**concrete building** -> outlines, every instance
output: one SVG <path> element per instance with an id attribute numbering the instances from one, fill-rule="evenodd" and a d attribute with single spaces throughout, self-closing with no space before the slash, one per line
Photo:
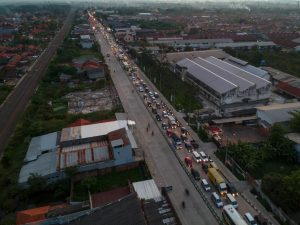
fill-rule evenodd
<path id="1" fill-rule="evenodd" d="M 180 75 L 183 80 L 187 79 L 189 81 L 198 86 L 202 95 L 216 106 L 218 110 L 217 114 L 224 116 L 229 116 L 234 112 L 252 109 L 259 105 L 265 104 L 268 101 L 271 94 L 271 84 L 270 82 L 247 71 L 214 57 L 210 57 L 204 58 L 198 57 L 194 59 L 188 59 L 186 58 L 181 60 L 176 63 L 175 68 L 176 73 Z"/>
<path id="2" fill-rule="evenodd" d="M 253 49 L 251 48 L 257 47 L 260 49 L 265 49 L 276 48 L 278 47 L 274 42 L 270 41 L 266 41 L 262 42 L 243 42 L 225 43 L 218 43 L 214 46 L 217 48 L 223 49 L 224 48 L 241 49 Z"/>
<path id="3" fill-rule="evenodd" d="M 134 162 L 133 149 L 138 148 L 135 140 L 129 128 L 127 120 L 114 120 L 116 121 L 93 123 L 95 124 L 76 125 L 71 127 L 63 128 L 60 132 L 56 132 L 33 138 L 30 144 L 25 158 L 23 167 L 21 169 L 18 182 L 22 185 L 26 185 L 27 181 L 31 174 L 38 174 L 45 178 L 48 182 L 50 182 L 65 178 L 64 170 L 69 167 L 77 167 L 78 172 L 82 172 L 109 167 L 112 167 Z"/>
<path id="4" fill-rule="evenodd" d="M 259 123 L 262 127 L 269 128 L 276 123 L 285 123 L 289 121 L 292 117 L 291 113 L 300 110 L 300 102 L 295 102 L 297 103 L 276 104 L 267 106 L 263 106 L 257 107 L 257 111 L 256 113 L 258 120 Z"/>

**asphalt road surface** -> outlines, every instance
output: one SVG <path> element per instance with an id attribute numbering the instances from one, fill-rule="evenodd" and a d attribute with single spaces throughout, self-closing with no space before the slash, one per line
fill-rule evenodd
<path id="1" fill-rule="evenodd" d="M 10 137 L 13 133 L 16 125 L 18 121 L 25 109 L 30 99 L 36 90 L 39 82 L 46 71 L 51 60 L 55 54 L 57 49 L 62 43 L 66 34 L 69 30 L 71 26 L 74 15 L 75 9 L 71 9 L 66 19 L 64 24 L 45 50 L 42 53 L 33 65 L 28 73 L 20 80 L 18 84 L 15 88 L 7 98 L 5 102 L 1 105 L 0 110 L 0 157 L 2 157 L 6 146 Z"/>
<path id="2" fill-rule="evenodd" d="M 182 224 L 187 225 L 211 225 L 218 224 L 213 216 L 191 182 L 189 178 L 182 168 L 167 142 L 164 138 L 144 104 L 136 92 L 132 92 L 133 87 L 122 67 L 112 52 L 110 47 L 102 34 L 98 33 L 97 32 L 96 37 L 100 44 L 103 55 L 109 54 L 111 57 L 106 57 L 106 61 L 110 69 L 112 78 L 123 106 L 128 115 L 128 119 L 134 120 L 136 124 L 134 135 L 137 139 L 140 146 L 144 151 L 146 160 L 151 173 L 154 179 L 159 187 L 172 185 L 173 189 L 170 194 L 170 198 Z M 185 193 L 185 188 L 187 188 L 190 193 L 188 197 Z M 185 201 L 185 208 L 181 207 L 181 201 Z M 147 132 L 146 128 L 149 122 L 150 124 L 150 130 Z M 151 134 L 152 130 L 154 133 L 153 137 Z"/>

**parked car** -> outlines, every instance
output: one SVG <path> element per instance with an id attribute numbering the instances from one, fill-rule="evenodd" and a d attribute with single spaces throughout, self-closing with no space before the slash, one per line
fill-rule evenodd
<path id="1" fill-rule="evenodd" d="M 260 225 L 268 225 L 268 221 L 263 215 L 259 214 L 257 215 L 255 215 L 254 218 L 256 222 Z"/>
<path id="2" fill-rule="evenodd" d="M 193 166 L 192 163 L 192 159 L 190 157 L 186 157 L 185 156 L 184 161 L 187 167 L 188 166 L 190 168 L 194 167 Z"/>
<path id="3" fill-rule="evenodd" d="M 207 190 L 207 192 L 211 190 L 211 188 L 209 184 L 206 179 L 202 179 L 201 181 L 201 185 L 206 192 Z"/>
<path id="4" fill-rule="evenodd" d="M 252 215 L 248 212 L 244 214 L 244 218 L 248 225 L 257 225 L 257 224 Z"/>
<path id="5" fill-rule="evenodd" d="M 157 92 L 154 92 L 154 96 L 155 98 L 159 98 L 159 96 Z"/>
<path id="6" fill-rule="evenodd" d="M 195 147 L 195 149 L 199 148 L 199 144 L 196 142 L 198 141 L 192 140 L 190 141 L 194 149 Z"/>
<path id="7" fill-rule="evenodd" d="M 206 154 L 202 151 L 200 151 L 199 154 L 202 162 L 208 162 L 208 158 Z"/>
<path id="8" fill-rule="evenodd" d="M 228 193 L 230 193 L 234 196 L 238 196 L 238 192 L 236 188 L 230 183 L 226 183 Z"/>
<path id="9" fill-rule="evenodd" d="M 191 169 L 191 173 L 195 180 L 200 180 L 201 177 L 200 176 L 199 172 L 196 170 L 192 168 Z"/>
<path id="10" fill-rule="evenodd" d="M 181 127 L 181 133 L 185 135 L 189 134 L 188 133 L 187 129 L 185 127 Z"/>
<path id="11" fill-rule="evenodd" d="M 153 107 L 152 108 L 152 112 L 153 114 L 157 114 L 157 109 Z"/>
<path id="12" fill-rule="evenodd" d="M 167 118 L 168 115 L 166 111 L 162 111 L 162 116 L 163 118 Z"/>
<path id="13" fill-rule="evenodd" d="M 144 88 L 143 87 L 139 87 L 139 92 L 144 92 Z"/>
<path id="14" fill-rule="evenodd" d="M 163 122 L 162 124 L 162 128 L 165 130 L 169 128 L 169 125 L 167 123 Z"/>
<path id="15" fill-rule="evenodd" d="M 208 173 L 208 165 L 206 164 L 202 164 L 202 168 L 205 173 Z"/>
<path id="16" fill-rule="evenodd" d="M 186 148 L 188 152 L 192 152 L 193 150 L 193 149 L 192 145 L 187 142 L 183 142 L 185 143 L 185 148 Z"/>
<path id="17" fill-rule="evenodd" d="M 223 203 L 219 195 L 215 192 L 213 192 L 211 197 L 212 199 L 212 200 L 216 206 L 216 207 L 220 208 L 223 207 Z"/>
<path id="18" fill-rule="evenodd" d="M 162 121 L 161 116 L 158 114 L 156 114 L 156 117 L 157 121 Z"/>

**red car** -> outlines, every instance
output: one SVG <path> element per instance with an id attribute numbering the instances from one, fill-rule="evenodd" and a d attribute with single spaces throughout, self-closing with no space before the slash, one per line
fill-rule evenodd
<path id="1" fill-rule="evenodd" d="M 192 165 L 192 158 L 190 157 L 185 157 L 184 160 L 186 165 L 190 168 L 194 167 Z"/>

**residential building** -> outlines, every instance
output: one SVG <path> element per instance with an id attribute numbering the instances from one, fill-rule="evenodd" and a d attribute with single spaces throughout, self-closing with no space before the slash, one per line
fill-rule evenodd
<path id="1" fill-rule="evenodd" d="M 201 94 L 215 105 L 217 109 L 217 113 L 222 116 L 229 116 L 234 112 L 252 109 L 259 105 L 267 103 L 271 94 L 271 83 L 264 79 L 249 72 L 217 58 L 210 56 L 211 57 L 204 58 L 198 57 L 194 59 L 188 59 L 186 58 L 179 61 L 175 64 L 175 72 L 180 75 L 183 80 L 187 80 L 197 86 L 198 86 Z"/>
<path id="2" fill-rule="evenodd" d="M 64 128 L 60 131 L 32 138 L 27 153 L 24 160 L 24 164 L 21 169 L 18 182 L 26 187 L 27 181 L 31 174 L 37 174 L 45 178 L 49 183 L 66 177 L 64 170 L 69 167 L 77 167 L 79 172 L 83 172 L 117 166 L 135 162 L 133 154 L 133 149 L 137 149 L 137 145 L 128 124 L 128 120 L 114 120 L 114 121 L 91 123 L 83 125 L 77 125 L 70 127 Z"/>
<path id="3" fill-rule="evenodd" d="M 263 127 L 265 128 L 269 128 L 275 124 L 276 123 L 281 123 L 283 124 L 288 122 L 292 117 L 292 112 L 299 111 L 300 109 L 300 102 L 294 102 L 296 103 L 276 104 L 270 105 L 257 107 L 256 109 L 257 109 L 256 115 L 258 119 L 259 124 Z"/>

